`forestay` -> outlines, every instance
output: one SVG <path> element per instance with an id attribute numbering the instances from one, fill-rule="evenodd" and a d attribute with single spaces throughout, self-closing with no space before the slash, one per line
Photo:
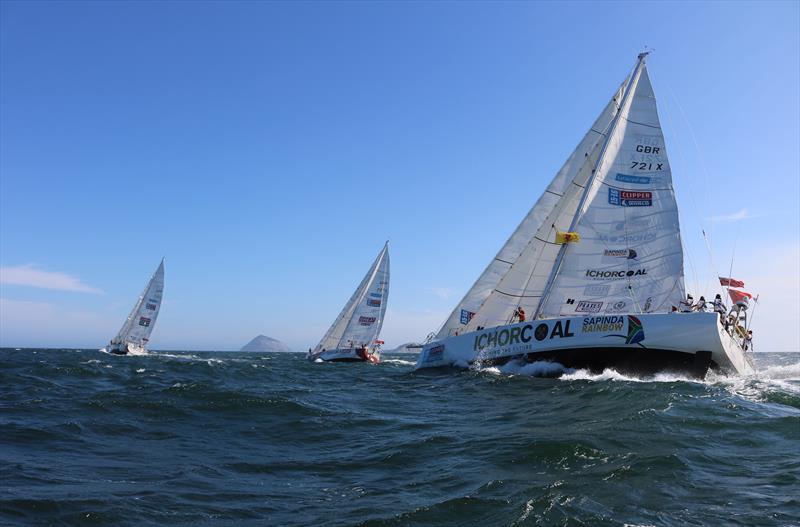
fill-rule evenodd
<path id="1" fill-rule="evenodd" d="M 148 342 L 158 316 L 163 297 L 164 281 L 164 263 L 163 259 L 148 283 L 116 337 L 112 340 L 112 344 L 132 343 L 144 347 Z"/>
<path id="2" fill-rule="evenodd" d="M 521 306 L 531 314 L 537 307 L 546 281 L 559 247 L 555 245 L 555 231 L 553 225 L 566 227 L 575 211 L 580 194 L 583 190 L 621 102 L 627 79 L 616 92 L 540 197 L 514 232 L 453 311 L 437 334 L 438 340 L 460 332 L 471 330 L 478 326 L 493 326 L 506 323 L 517 306 Z"/>
<path id="3" fill-rule="evenodd" d="M 667 312 L 684 296 L 683 256 L 677 206 L 673 189 L 671 173 L 653 91 L 642 54 L 623 102 L 623 106 L 580 211 L 572 225 L 580 236 L 580 241 L 563 247 L 562 261 L 554 272 L 551 286 L 539 314 L 543 317 L 566 316 L 587 313 L 634 313 Z"/>
<path id="4" fill-rule="evenodd" d="M 364 345 L 372 347 L 380 332 L 382 326 L 388 298 L 390 269 L 389 265 L 388 242 L 386 242 L 373 264 L 326 334 L 314 350 L 314 354 L 323 350 L 342 349 Z"/>

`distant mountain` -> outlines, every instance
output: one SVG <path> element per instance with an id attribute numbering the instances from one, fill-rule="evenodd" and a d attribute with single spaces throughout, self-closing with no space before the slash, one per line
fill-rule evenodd
<path id="1" fill-rule="evenodd" d="M 422 345 L 414 342 L 410 342 L 401 345 L 391 350 L 383 350 L 382 353 L 420 353 Z"/>
<path id="2" fill-rule="evenodd" d="M 251 340 L 249 343 L 242 347 L 240 351 L 247 352 L 288 352 L 292 350 L 284 343 L 276 339 L 263 335 L 259 335 Z"/>

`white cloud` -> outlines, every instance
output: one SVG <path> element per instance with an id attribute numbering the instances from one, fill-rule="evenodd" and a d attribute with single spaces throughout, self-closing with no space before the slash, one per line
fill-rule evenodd
<path id="1" fill-rule="evenodd" d="M 429 287 L 427 289 L 440 299 L 446 300 L 450 298 L 452 294 L 452 290 L 450 288 L 442 287 Z"/>
<path id="2" fill-rule="evenodd" d="M 740 221 L 753 218 L 758 216 L 753 215 L 745 208 L 744 208 L 734 213 L 725 215 L 709 217 L 708 220 L 713 223 L 727 223 Z"/>
<path id="3" fill-rule="evenodd" d="M 116 332 L 124 319 L 107 312 L 99 313 L 43 302 L 0 298 L 0 347 L 18 346 L 23 347 L 98 347 L 108 341 Z"/>
<path id="4" fill-rule="evenodd" d="M 17 285 L 48 289 L 101 294 L 103 291 L 90 286 L 79 279 L 64 273 L 38 269 L 32 264 L 24 264 L 26 265 L 0 267 L 0 284 Z"/>

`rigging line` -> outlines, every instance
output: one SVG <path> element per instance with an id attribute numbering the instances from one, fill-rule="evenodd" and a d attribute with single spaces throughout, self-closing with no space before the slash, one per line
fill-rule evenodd
<path id="1" fill-rule="evenodd" d="M 701 168 L 703 175 L 703 180 L 704 186 L 702 195 L 708 196 L 709 182 L 709 173 L 706 162 L 701 149 L 700 149 L 698 140 L 693 128 L 684 111 L 681 104 L 671 87 L 667 82 L 667 87 L 670 92 L 677 107 L 690 133 L 691 138 L 699 159 Z M 709 232 L 713 235 L 712 229 L 713 224 L 709 223 L 708 228 Z M 706 226 L 701 218 L 701 227 L 705 228 Z"/>
<path id="2" fill-rule="evenodd" d="M 672 112 L 669 104 L 665 104 L 664 106 L 669 124 L 669 128 L 674 139 L 673 143 L 681 163 L 684 167 L 688 166 L 680 144 L 675 134 L 676 130 L 672 116 Z M 688 261 L 696 291 L 700 289 L 699 276 L 692 252 L 690 252 L 688 248 L 681 235 L 681 243 Z M 695 194 L 691 179 L 687 177 L 681 177 L 682 181 L 684 181 L 689 189 L 688 195 L 692 205 L 692 210 L 696 211 L 700 210 L 694 198 Z M 713 255 L 707 239 L 703 227 L 702 221 L 699 221 L 703 237 L 713 269 Z M 677 210 L 680 223 L 688 225 L 688 222 L 684 222 L 685 215 L 681 211 L 679 206 Z M 674 187 L 674 175 L 673 178 L 673 192 L 677 193 Z"/>

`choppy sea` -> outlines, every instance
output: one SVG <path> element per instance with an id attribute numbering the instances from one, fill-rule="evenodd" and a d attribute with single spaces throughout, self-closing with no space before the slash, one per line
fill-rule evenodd
<path id="1" fill-rule="evenodd" d="M 413 373 L 414 355 L 386 355 L 382 364 L 311 364 L 301 354 L 154 352 L 147 356 L 116 357 L 92 350 L 0 350 L 0 525 L 64 525 L 487 526 L 500 525 L 627 526 L 800 526 L 800 353 L 755 354 L 760 373 L 751 377 L 715 377 L 702 382 L 667 376 L 641 380 L 608 371 L 599 376 L 576 370 L 552 379 L 552 367 L 533 366 Z"/>

